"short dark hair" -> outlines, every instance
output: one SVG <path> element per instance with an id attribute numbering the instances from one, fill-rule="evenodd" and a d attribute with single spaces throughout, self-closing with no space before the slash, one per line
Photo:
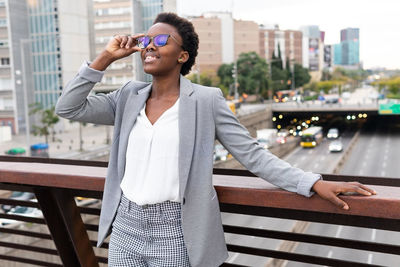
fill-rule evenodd
<path id="1" fill-rule="evenodd" d="M 165 23 L 170 25 L 176 28 L 183 41 L 182 48 L 189 53 L 189 58 L 182 66 L 180 73 L 184 75 L 188 74 L 195 62 L 195 59 L 198 53 L 199 39 L 197 34 L 194 29 L 193 24 L 188 20 L 184 18 L 178 16 L 178 14 L 165 12 L 166 13 L 160 13 L 156 18 L 153 24 L 160 23 Z"/>

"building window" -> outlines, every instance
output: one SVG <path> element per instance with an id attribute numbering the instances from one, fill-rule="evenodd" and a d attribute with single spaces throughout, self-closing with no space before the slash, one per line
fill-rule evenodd
<path id="1" fill-rule="evenodd" d="M 10 58 L 1 58 L 1 64 L 2 66 L 6 66 L 10 65 Z"/>
<path id="2" fill-rule="evenodd" d="M 0 18 L 0 27 L 4 27 L 7 26 L 7 19 L 2 18 L 1 20 Z"/>
<path id="3" fill-rule="evenodd" d="M 0 47 L 8 47 L 8 40 L 0 40 Z"/>

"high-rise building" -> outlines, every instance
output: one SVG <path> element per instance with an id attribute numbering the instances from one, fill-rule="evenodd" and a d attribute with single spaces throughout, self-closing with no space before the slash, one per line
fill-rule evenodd
<path id="1" fill-rule="evenodd" d="M 194 26 L 196 31 L 199 35 L 200 43 L 198 55 L 196 59 L 196 67 L 200 72 L 207 71 L 212 71 L 216 72 L 218 68 L 221 64 L 228 64 L 234 62 L 241 53 L 251 52 L 253 51 L 259 54 L 259 25 L 252 21 L 234 20 L 231 13 L 227 12 L 209 12 L 200 17 L 195 17 L 190 19 Z"/>
<path id="2" fill-rule="evenodd" d="M 335 44 L 333 45 L 334 49 L 334 53 L 333 51 L 334 57 L 334 65 L 341 65 L 342 63 L 342 48 L 341 44 Z"/>
<path id="3" fill-rule="evenodd" d="M 21 53 L 22 49 L 20 40 L 29 36 L 28 25 L 27 7 L 25 1 L 11 1 L 1 0 L 0 3 L 0 124 L 3 126 L 10 126 L 13 133 L 17 133 L 25 128 L 25 113 L 25 105 L 24 88 L 32 88 L 32 81 L 23 78 L 27 72 L 32 72 L 29 68 L 31 64 L 26 64 L 24 71 L 22 67 Z M 33 90 L 29 90 L 29 95 L 30 103 L 32 103 Z M 27 53 L 27 58 L 30 56 Z M 28 83 L 27 85 L 23 83 Z"/>
<path id="4" fill-rule="evenodd" d="M 272 58 L 272 54 L 275 53 L 275 56 L 278 56 L 278 46 L 280 48 L 283 63 L 285 66 L 287 59 L 293 61 L 299 64 L 302 64 L 302 32 L 298 31 L 290 30 L 279 30 L 277 27 L 273 29 L 267 29 L 263 26 L 260 30 L 260 53 L 261 57 L 265 58 L 269 63 Z"/>
<path id="5" fill-rule="evenodd" d="M 324 37 L 324 32 L 320 31 L 318 26 L 314 25 L 310 26 L 304 26 L 300 28 L 303 34 L 302 42 L 303 56 L 302 58 L 303 62 L 303 67 L 310 69 L 310 74 L 313 80 L 320 80 L 322 73 L 323 66 L 324 62 L 324 43 L 323 45 Z"/>
<path id="6" fill-rule="evenodd" d="M 44 109 L 54 106 L 65 83 L 74 76 L 83 59 L 88 57 L 89 53 L 88 10 L 88 0 L 82 1 L 77 0 L 67 1 L 41 0 L 20 1 L 4 0 L 0 3 L 4 23 L 0 34 L 8 46 L 2 50 L 3 75 L 1 79 L 1 87 L 9 91 L 3 95 L 3 105 L 5 109 L 12 110 L 13 119 L 12 121 L 14 133 L 27 129 L 26 119 L 30 118 L 30 124 L 34 123 L 35 118 L 28 115 L 28 106 L 33 103 L 39 103 Z M 12 95 L 12 108 L 10 104 L 10 95 Z"/>
<path id="7" fill-rule="evenodd" d="M 360 64 L 359 51 L 359 28 L 347 28 L 340 31 L 340 35 L 341 43 L 335 45 L 334 56 L 335 60 L 334 61 L 335 65 L 350 66 L 355 66 Z"/>
<path id="8" fill-rule="evenodd" d="M 106 45 L 115 34 L 126 35 L 134 34 L 133 23 L 133 0 L 113 0 L 107 1 L 97 0 L 93 0 L 93 9 L 94 17 L 93 21 L 94 25 L 95 49 L 95 56 L 99 54 L 104 49 Z M 112 63 L 107 69 L 102 81 L 95 86 L 95 91 L 106 92 L 112 91 L 117 89 L 126 82 L 132 79 L 136 79 L 133 56 L 129 56 Z"/>

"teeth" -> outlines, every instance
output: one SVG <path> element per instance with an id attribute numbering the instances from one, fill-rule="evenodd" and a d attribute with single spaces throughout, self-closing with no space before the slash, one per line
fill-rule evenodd
<path id="1" fill-rule="evenodd" d="M 146 56 L 146 60 L 149 59 L 154 59 L 156 57 L 152 56 Z"/>

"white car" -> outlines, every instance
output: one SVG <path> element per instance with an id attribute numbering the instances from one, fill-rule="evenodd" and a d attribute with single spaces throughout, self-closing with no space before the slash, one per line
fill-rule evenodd
<path id="1" fill-rule="evenodd" d="M 343 145 L 341 141 L 339 140 L 336 140 L 332 141 L 329 145 L 329 151 L 332 152 L 341 152 L 343 149 Z"/>
<path id="2" fill-rule="evenodd" d="M 36 208 L 31 207 L 17 206 L 13 208 L 6 214 L 8 214 L 19 215 L 28 217 L 43 218 L 43 216 L 42 211 Z M 25 222 L 11 219 L 1 218 L 0 221 L 0 226 L 11 226 L 20 224 Z"/>
<path id="3" fill-rule="evenodd" d="M 330 139 L 335 139 L 339 137 L 339 130 L 336 128 L 333 128 L 329 129 L 329 130 L 327 134 L 327 138 Z"/>

